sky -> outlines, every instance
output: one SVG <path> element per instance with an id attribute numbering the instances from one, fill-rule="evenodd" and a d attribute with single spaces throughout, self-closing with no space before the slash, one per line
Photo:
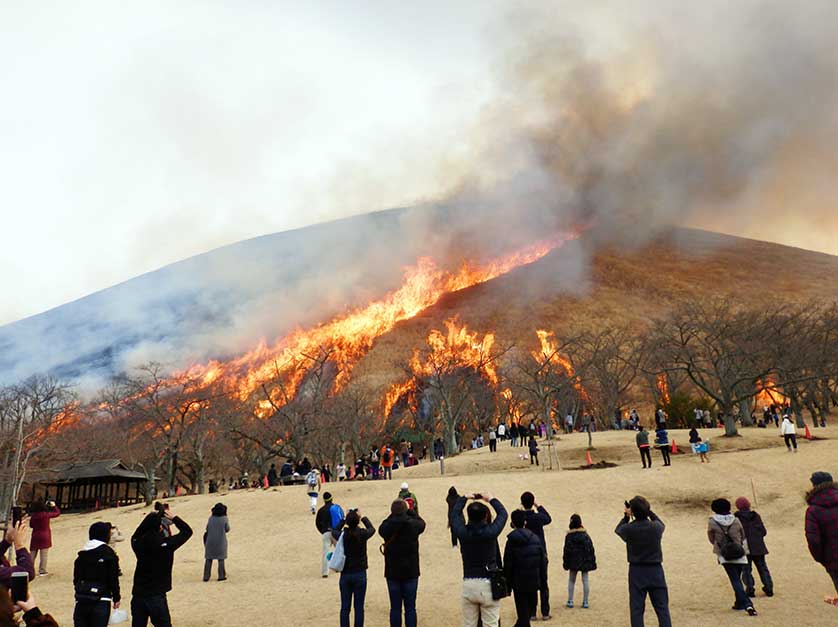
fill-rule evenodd
<path id="1" fill-rule="evenodd" d="M 374 210 L 433 200 L 449 192 L 474 152 L 473 124 L 499 95 L 498 63 L 517 44 L 513 9 L 523 3 L 495 0 L 407 3 L 368 0 L 304 2 L 115 2 L 79 1 L 0 4 L 0 172 L 0 273 L 5 295 L 0 302 L 0 325 L 29 316 L 173 262 L 238 240 Z M 806 162 L 836 157 L 814 154 L 802 146 L 801 166 L 758 190 L 750 201 L 772 207 L 769 220 L 753 212 L 715 212 L 712 218 L 692 218 L 691 225 L 838 254 L 834 179 Z M 585 21 L 596 47 L 618 46 L 631 22 L 616 5 L 580 10 L 578 1 L 549 4 L 555 18 Z M 796 202 L 788 209 L 788 177 L 792 176 Z"/>

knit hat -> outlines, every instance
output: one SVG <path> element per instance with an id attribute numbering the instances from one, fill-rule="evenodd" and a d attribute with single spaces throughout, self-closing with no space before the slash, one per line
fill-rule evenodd
<path id="1" fill-rule="evenodd" d="M 833 482 L 833 478 L 831 474 L 823 471 L 819 471 L 812 474 L 810 479 L 813 486 L 817 486 L 823 483 L 829 483 Z"/>
<path id="2" fill-rule="evenodd" d="M 111 532 L 112 525 L 108 522 L 96 522 L 91 525 L 89 529 L 89 540 L 97 540 L 106 543 L 109 541 Z"/>
<path id="3" fill-rule="evenodd" d="M 332 502 L 332 498 L 333 498 L 330 492 L 325 492 L 323 495 L 323 501 L 327 503 Z"/>
<path id="4" fill-rule="evenodd" d="M 401 490 L 408 490 L 409 488 L 408 484 L 407 482 L 403 482 L 400 487 Z"/>
<path id="5" fill-rule="evenodd" d="M 742 496 L 735 499 L 735 505 L 738 510 L 750 509 L 751 505 L 750 501 L 746 497 Z"/>

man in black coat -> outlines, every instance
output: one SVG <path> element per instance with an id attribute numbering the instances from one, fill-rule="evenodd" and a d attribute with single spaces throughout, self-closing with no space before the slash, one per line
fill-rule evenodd
<path id="1" fill-rule="evenodd" d="M 671 627 L 671 621 L 668 605 L 668 590 L 662 565 L 662 555 L 661 540 L 666 525 L 653 513 L 647 500 L 640 496 L 635 496 L 625 509 L 623 518 L 614 530 L 626 543 L 629 566 L 629 583 L 631 627 L 643 627 L 646 597 L 648 593 L 657 616 L 659 627 Z"/>
<path id="2" fill-rule="evenodd" d="M 546 509 L 535 501 L 534 495 L 530 492 L 524 492 L 520 498 L 521 504 L 526 515 L 526 528 L 535 534 L 542 543 L 546 556 L 547 552 L 544 527 L 552 523 L 552 519 Z M 542 617 L 547 621 L 550 617 L 550 609 L 548 575 L 548 568 L 542 570 L 542 576 L 539 585 L 539 592 Z M 537 606 L 531 605 L 531 619 L 536 617 Z"/>
<path id="3" fill-rule="evenodd" d="M 547 559 L 543 544 L 533 532 L 524 528 L 527 520 L 526 511 L 516 509 L 511 515 L 513 531 L 508 535 L 503 558 L 505 576 L 508 584 L 513 592 L 517 618 L 514 627 L 531 627 L 530 618 L 535 615 L 537 603 L 537 592 L 544 577 L 544 572 L 547 567 Z"/>
<path id="4" fill-rule="evenodd" d="M 174 552 L 191 538 L 193 531 L 184 521 L 167 509 L 162 513 L 158 511 L 148 514 L 131 537 L 131 546 L 137 558 L 131 602 L 132 627 L 146 627 L 149 619 L 155 627 L 172 627 L 166 595 L 172 586 L 172 572 Z M 163 524 L 164 517 L 178 530 L 178 534 L 164 535 Z"/>
<path id="5" fill-rule="evenodd" d="M 109 545 L 112 526 L 107 522 L 96 522 L 89 529 L 89 539 L 75 560 L 73 578 L 76 603 L 73 618 L 75 627 L 106 627 L 109 621 L 112 602 L 115 609 L 120 607 L 119 558 Z"/>
<path id="6" fill-rule="evenodd" d="M 396 499 L 391 505 L 391 514 L 379 526 L 379 533 L 384 540 L 385 574 L 390 602 L 390 624 L 400 626 L 402 619 L 402 607 L 404 612 L 404 627 L 417 627 L 416 602 L 419 574 L 419 536 L 424 532 L 426 524 L 416 511 L 409 509 L 407 503 L 401 499 Z"/>
<path id="7" fill-rule="evenodd" d="M 508 514 L 501 502 L 485 492 L 469 495 L 463 495 L 458 498 L 450 514 L 451 529 L 459 541 L 463 566 L 463 591 L 462 602 L 464 625 L 476 625 L 481 618 L 484 627 L 499 627 L 500 603 L 493 598 L 489 573 L 490 569 L 501 567 L 497 539 L 507 522 Z M 468 523 L 466 523 L 462 512 L 468 499 L 474 500 L 467 508 Z M 491 522 L 491 513 L 488 507 L 482 501 L 488 501 L 496 513 L 495 520 Z"/>

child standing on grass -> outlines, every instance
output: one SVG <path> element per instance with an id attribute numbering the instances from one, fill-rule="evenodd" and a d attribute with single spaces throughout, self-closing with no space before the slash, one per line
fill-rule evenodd
<path id="1" fill-rule="evenodd" d="M 574 591 L 578 572 L 582 572 L 583 596 L 582 608 L 589 608 L 589 572 L 597 569 L 594 545 L 590 537 L 582 525 L 581 517 L 577 514 L 573 514 L 570 519 L 569 528 L 565 540 L 563 555 L 563 568 L 569 571 L 567 608 L 574 608 Z"/>

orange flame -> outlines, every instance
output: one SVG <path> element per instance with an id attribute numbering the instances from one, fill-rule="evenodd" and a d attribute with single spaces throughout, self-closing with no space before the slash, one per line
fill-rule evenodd
<path id="1" fill-rule="evenodd" d="M 552 361 L 559 365 L 564 371 L 566 376 L 570 379 L 574 388 L 583 400 L 588 401 L 589 397 L 582 384 L 580 378 L 576 373 L 570 361 L 559 353 L 554 334 L 545 330 L 537 330 L 536 333 L 540 341 L 541 353 L 537 350 L 532 352 L 533 358 L 539 363 L 544 363 L 547 361 Z"/>
<path id="2" fill-rule="evenodd" d="M 659 373 L 656 377 L 656 386 L 664 405 L 669 405 L 671 401 L 668 382 L 666 375 L 663 373 Z"/>
<path id="3" fill-rule="evenodd" d="M 288 397 L 292 397 L 305 376 L 306 355 L 314 354 L 322 347 L 330 347 L 333 352 L 330 357 L 339 370 L 334 384 L 338 391 L 348 382 L 352 368 L 371 348 L 376 338 L 390 331 L 399 322 L 413 317 L 423 310 L 435 304 L 443 295 L 489 281 L 516 268 L 537 261 L 565 242 L 578 237 L 575 232 L 562 237 L 539 242 L 481 265 L 467 262 L 454 272 L 439 268 L 430 258 L 420 258 L 415 266 L 407 269 L 402 286 L 382 299 L 338 317 L 320 326 L 297 330 L 279 340 L 271 347 L 262 342 L 254 349 L 237 358 L 225 362 L 215 361 L 195 366 L 175 375 L 195 377 L 207 384 L 222 378 L 226 387 L 244 400 L 264 382 L 281 376 Z M 283 399 L 273 399 L 278 405 Z"/>

